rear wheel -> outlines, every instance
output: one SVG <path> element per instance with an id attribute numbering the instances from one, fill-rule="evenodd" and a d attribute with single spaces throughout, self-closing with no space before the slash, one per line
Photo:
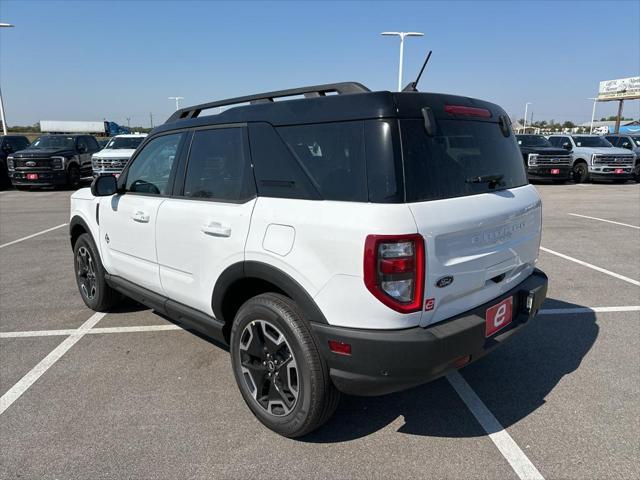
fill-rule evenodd
<path id="1" fill-rule="evenodd" d="M 68 167 L 67 176 L 67 186 L 70 188 L 75 189 L 79 188 L 80 184 L 81 178 L 80 170 L 77 165 L 72 165 Z"/>
<path id="2" fill-rule="evenodd" d="M 105 311 L 117 304 L 121 297 L 119 293 L 108 286 L 105 280 L 105 272 L 93 241 L 89 234 L 83 233 L 77 240 L 74 246 L 74 267 L 78 289 L 85 304 L 91 309 L 95 311 Z"/>
<path id="3" fill-rule="evenodd" d="M 330 381 L 328 369 L 317 348 L 311 334 L 310 328 L 302 313 L 292 300 L 279 294 L 267 293 L 248 300 L 237 313 L 231 332 L 231 357 L 234 374 L 243 398 L 256 417 L 268 428 L 286 437 L 300 437 L 314 430 L 329 419 L 337 407 L 339 400 L 339 393 Z"/>
<path id="4" fill-rule="evenodd" d="M 574 164 L 573 171 L 573 178 L 576 183 L 582 183 L 587 182 L 589 178 L 589 174 L 588 169 L 586 162 L 582 161 L 579 161 Z"/>

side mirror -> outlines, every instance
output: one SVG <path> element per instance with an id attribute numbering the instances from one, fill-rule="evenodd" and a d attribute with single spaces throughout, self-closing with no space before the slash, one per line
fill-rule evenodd
<path id="1" fill-rule="evenodd" d="M 572 149 L 571 144 L 567 142 L 565 142 L 564 144 L 563 142 L 562 148 L 566 150 L 571 151 Z"/>
<path id="2" fill-rule="evenodd" d="M 118 190 L 116 177 L 112 175 L 97 176 L 92 182 L 91 187 L 91 191 L 92 195 L 97 197 L 104 196 L 110 196 L 115 194 Z"/>

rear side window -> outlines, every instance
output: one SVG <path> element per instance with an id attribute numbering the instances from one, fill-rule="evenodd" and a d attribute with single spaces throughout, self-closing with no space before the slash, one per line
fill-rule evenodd
<path id="1" fill-rule="evenodd" d="M 366 167 L 364 143 L 364 122 L 359 121 L 281 127 L 277 130 L 324 200 L 351 201 L 368 202 Z"/>
<path id="2" fill-rule="evenodd" d="M 433 136 L 427 135 L 424 128 L 424 121 L 420 120 L 401 120 L 401 133 L 404 157 L 406 198 L 408 202 L 444 199 L 472 195 L 521 186 L 528 183 L 520 151 L 513 135 L 505 137 L 497 123 L 462 120 L 439 120 L 437 130 Z M 485 179 L 501 177 L 494 182 Z"/>
<path id="3" fill-rule="evenodd" d="M 216 128 L 218 129 L 200 130 L 195 132 L 191 146 L 184 186 L 184 196 L 190 197 L 228 201 L 238 201 L 245 200 L 253 196 L 253 191 L 251 173 L 244 150 L 244 134 L 242 128 Z"/>

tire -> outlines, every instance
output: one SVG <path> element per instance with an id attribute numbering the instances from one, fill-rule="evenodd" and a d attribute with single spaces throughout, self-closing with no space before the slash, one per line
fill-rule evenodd
<path id="1" fill-rule="evenodd" d="M 74 269 L 77 285 L 81 296 L 87 307 L 95 311 L 102 312 L 106 311 L 114 306 L 120 301 L 121 297 L 119 293 L 108 286 L 105 280 L 105 271 L 92 238 L 89 234 L 83 233 L 77 240 L 74 246 Z"/>
<path id="2" fill-rule="evenodd" d="M 573 179 L 575 183 L 586 183 L 589 179 L 589 175 L 587 163 L 583 161 L 579 161 L 574 164 L 573 169 Z"/>
<path id="3" fill-rule="evenodd" d="M 338 406 L 340 395 L 330 380 L 328 367 L 321 356 L 312 336 L 309 324 L 295 302 L 283 295 L 268 293 L 251 298 L 237 312 L 231 332 L 231 361 L 235 377 L 244 401 L 258 419 L 268 428 L 285 437 L 294 438 L 307 434 L 316 429 L 330 418 Z"/>
<path id="4" fill-rule="evenodd" d="M 637 164 L 634 169 L 634 174 L 633 178 L 635 182 L 640 183 L 640 164 Z"/>
<path id="5" fill-rule="evenodd" d="M 81 177 L 80 170 L 77 165 L 70 165 L 67 171 L 67 187 L 71 189 L 78 189 L 81 181 Z"/>

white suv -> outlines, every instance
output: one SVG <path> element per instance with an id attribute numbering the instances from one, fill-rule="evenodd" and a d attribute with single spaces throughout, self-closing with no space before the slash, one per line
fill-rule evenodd
<path id="1" fill-rule="evenodd" d="M 304 435 L 325 422 L 336 409 L 340 394 L 375 395 L 398 391 L 434 379 L 477 359 L 512 336 L 536 315 L 546 295 L 547 277 L 536 268 L 541 232 L 541 201 L 535 188 L 528 184 L 520 153 L 506 114 L 498 105 L 464 97 L 410 92 L 371 92 L 358 83 L 342 83 L 268 93 L 194 106 L 180 110 L 148 136 L 118 179 L 104 175 L 72 196 L 70 231 L 77 283 L 84 302 L 93 310 L 107 310 L 124 294 L 183 324 L 189 325 L 230 346 L 232 367 L 242 396 L 253 413 L 268 427 L 289 438 Z M 215 115 L 217 107 L 249 102 Z M 274 98 L 297 95 L 307 98 L 273 102 Z M 449 140 L 464 137 L 464 143 Z"/>

